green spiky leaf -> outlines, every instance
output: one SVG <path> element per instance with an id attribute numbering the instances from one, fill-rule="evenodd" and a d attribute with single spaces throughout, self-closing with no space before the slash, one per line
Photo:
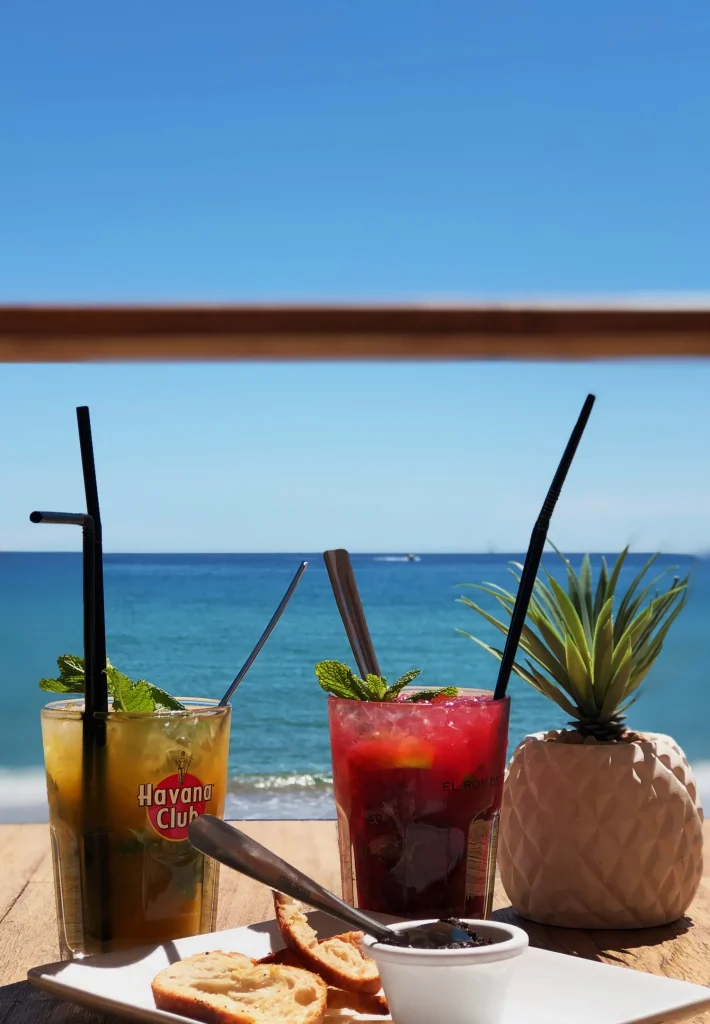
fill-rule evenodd
<path id="1" fill-rule="evenodd" d="M 555 548 L 565 568 L 567 590 L 545 569 L 535 583 L 519 645 L 519 653 L 526 658 L 526 668 L 516 661 L 512 672 L 553 701 L 575 720 L 580 732 L 598 737 L 617 737 L 624 724 L 619 715 L 638 699 L 636 692 L 660 654 L 669 629 L 685 605 L 688 578 L 674 578 L 664 592 L 658 592 L 661 581 L 673 571 L 669 569 L 647 583 L 646 575 L 658 557 L 650 556 L 623 593 L 617 593 L 629 550 L 625 547 L 610 570 L 604 557 L 595 583 L 591 559 L 585 554 L 578 574 L 567 557 Z M 505 622 L 465 596 L 458 599 L 498 631 L 507 634 L 516 595 L 493 583 L 471 584 L 495 600 L 505 613 Z M 500 661 L 503 652 L 464 630 L 458 630 Z M 523 566 L 514 561 L 509 571 L 519 585 Z"/>
<path id="2" fill-rule="evenodd" d="M 602 607 L 596 620 L 593 647 L 593 686 L 595 702 L 598 707 L 602 706 L 612 678 L 613 636 L 613 626 L 612 617 L 613 599 L 609 598 Z"/>
<path id="3" fill-rule="evenodd" d="M 608 592 L 609 582 L 608 569 L 605 557 L 602 556 L 601 565 L 594 602 L 593 613 L 593 619 L 596 621 L 601 613 L 603 607 L 609 597 Z"/>

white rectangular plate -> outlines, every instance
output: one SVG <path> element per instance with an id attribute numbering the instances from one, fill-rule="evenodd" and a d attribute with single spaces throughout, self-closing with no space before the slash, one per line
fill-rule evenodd
<path id="1" fill-rule="evenodd" d="M 504 1024 L 653 1024 L 684 1019 L 710 1007 L 710 988 L 531 947 L 520 959 L 505 1007 Z M 146 1021 L 185 1022 L 187 1018 L 156 1009 L 150 988 L 153 977 L 168 964 L 195 953 L 216 950 L 237 951 L 257 959 L 284 945 L 275 922 L 271 921 L 247 927 L 183 939 L 171 943 L 33 968 L 27 975 L 31 984 L 61 998 L 100 1012 Z M 309 918 L 321 937 L 339 933 L 343 926 L 321 913 L 312 913 Z M 358 1015 L 347 1011 L 333 1011 L 325 1021 L 378 1021 L 384 1024 L 391 1018 Z M 441 1024 L 447 1022 L 445 996 L 442 992 Z"/>

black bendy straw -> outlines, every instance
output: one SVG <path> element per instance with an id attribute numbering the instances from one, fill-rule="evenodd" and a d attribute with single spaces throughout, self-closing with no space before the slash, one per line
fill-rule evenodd
<path id="1" fill-rule="evenodd" d="M 589 393 L 569 439 L 533 530 L 522 573 L 507 635 L 494 693 L 494 699 L 501 699 L 505 697 L 540 563 L 552 514 L 595 402 L 595 396 Z"/>
<path id="2" fill-rule="evenodd" d="M 88 939 L 98 940 L 101 952 L 110 940 L 109 846 L 106 830 L 106 714 L 108 710 L 102 559 L 101 529 L 88 408 L 82 407 L 77 413 L 88 513 L 31 512 L 31 522 L 82 526 L 85 695 L 82 722 L 82 873 L 84 884 L 82 893 L 84 932 Z"/>
<path id="3" fill-rule="evenodd" d="M 82 527 L 83 608 L 84 614 L 84 632 L 83 641 L 85 678 L 89 677 L 92 666 L 94 643 L 94 627 L 93 598 L 95 582 L 95 566 L 94 523 L 92 517 L 84 513 L 64 513 L 44 511 L 33 511 L 30 515 L 30 522 L 66 525 L 77 525 Z"/>

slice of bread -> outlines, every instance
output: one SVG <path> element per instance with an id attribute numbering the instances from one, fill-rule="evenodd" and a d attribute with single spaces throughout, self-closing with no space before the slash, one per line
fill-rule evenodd
<path id="1" fill-rule="evenodd" d="M 268 954 L 257 961 L 260 964 L 272 964 L 299 967 L 306 969 L 301 959 L 291 950 L 286 947 L 282 949 Z"/>
<path id="2" fill-rule="evenodd" d="M 361 943 L 363 936 L 362 932 L 351 932 L 319 941 L 315 932 L 309 923 L 301 903 L 285 895 L 273 892 L 276 919 L 286 946 L 296 954 L 306 968 L 317 973 L 329 984 L 337 988 L 374 995 L 380 991 L 381 983 L 376 965 L 363 951 Z"/>
<path id="3" fill-rule="evenodd" d="M 164 969 L 153 980 L 152 989 L 156 1007 L 210 1024 L 322 1024 L 327 1004 L 327 987 L 320 977 L 300 968 L 283 965 L 261 965 L 238 953 L 213 952 L 191 956 Z"/>
<path id="4" fill-rule="evenodd" d="M 346 1010 L 359 1014 L 381 1016 L 386 1016 L 390 1011 L 383 991 L 373 994 L 349 991 L 332 986 L 328 986 L 327 999 L 328 1010 Z M 269 954 L 258 961 L 259 964 L 278 964 L 304 967 L 303 961 L 291 950 L 284 948 Z"/>
<path id="5" fill-rule="evenodd" d="M 368 1016 L 375 1016 L 384 1017 L 389 1015 L 389 1008 L 383 992 L 372 994 L 348 991 L 329 986 L 327 996 L 327 1005 L 328 1011 L 348 1011 L 352 1013 Z"/>

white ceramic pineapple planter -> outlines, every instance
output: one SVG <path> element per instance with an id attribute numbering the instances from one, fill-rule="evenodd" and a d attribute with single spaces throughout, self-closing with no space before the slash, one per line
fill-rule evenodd
<path id="1" fill-rule="evenodd" d="M 513 754 L 508 773 L 501 812 L 498 860 L 502 882 L 514 908 L 525 918 L 549 925 L 584 928 L 640 928 L 672 923 L 683 915 L 693 899 L 702 875 L 702 815 L 693 774 L 683 752 L 669 736 L 650 733 L 633 742 L 599 743 L 595 741 L 559 742 L 562 734 L 555 732 L 527 736 Z"/>
<path id="2" fill-rule="evenodd" d="M 503 884 L 513 906 L 522 916 L 544 924 L 583 928 L 640 928 L 668 924 L 683 916 L 696 893 L 702 873 L 702 813 L 691 768 L 679 746 L 667 735 L 630 733 L 623 718 L 660 653 L 668 631 L 685 604 L 688 579 L 675 577 L 663 593 L 656 586 L 671 569 L 644 586 L 644 577 L 658 555 L 649 558 L 622 595 L 617 594 L 628 552 L 625 548 L 610 573 L 604 558 L 594 587 L 590 556 L 584 556 L 579 576 L 562 554 L 567 578 L 567 591 L 549 574 L 537 578 L 519 645 L 513 671 L 569 715 L 573 729 L 528 735 L 514 753 L 507 774 L 500 820 L 498 863 Z M 494 584 L 474 584 L 512 615 L 516 596 Z M 509 627 L 469 599 L 459 599 L 506 635 Z M 478 638 L 470 637 L 499 659 L 502 653 Z"/>

